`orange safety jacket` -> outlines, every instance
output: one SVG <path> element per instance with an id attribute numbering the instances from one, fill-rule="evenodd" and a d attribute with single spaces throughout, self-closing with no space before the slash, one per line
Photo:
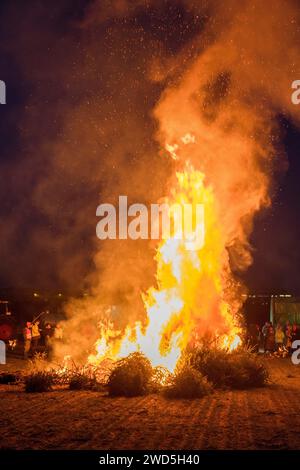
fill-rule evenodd
<path id="1" fill-rule="evenodd" d="M 32 338 L 32 336 L 31 329 L 27 327 L 25 327 L 24 330 L 24 339 L 28 340 Z"/>

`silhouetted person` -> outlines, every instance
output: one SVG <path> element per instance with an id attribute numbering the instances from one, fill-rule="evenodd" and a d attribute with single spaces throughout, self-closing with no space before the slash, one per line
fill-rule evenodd
<path id="1" fill-rule="evenodd" d="M 31 322 L 26 322 L 25 328 L 23 329 L 24 345 L 24 359 L 27 359 L 31 346 L 32 335 L 31 326 Z"/>
<path id="2" fill-rule="evenodd" d="M 270 325 L 270 322 L 267 321 L 262 328 L 263 342 L 264 347 L 264 351 L 266 351 L 266 341 Z"/>
<path id="3" fill-rule="evenodd" d="M 298 333 L 298 328 L 297 324 L 294 323 L 292 327 L 291 334 L 291 336 L 292 342 L 297 339 L 298 339 L 299 331 Z"/>
<path id="4" fill-rule="evenodd" d="M 45 327 L 45 341 L 46 351 L 49 358 L 51 354 L 52 340 L 52 336 L 53 332 L 52 327 L 50 323 L 47 323 Z"/>
<path id="5" fill-rule="evenodd" d="M 270 353 L 274 352 L 275 348 L 275 331 L 272 325 L 270 324 L 267 334 L 266 338 L 265 347 L 265 352 L 270 352 Z"/>
<path id="6" fill-rule="evenodd" d="M 283 343 L 284 345 L 285 335 L 282 326 L 279 324 L 277 324 L 275 332 L 275 340 L 276 348 L 277 352 L 281 347 L 282 349 Z"/>
<path id="7" fill-rule="evenodd" d="M 286 324 L 285 331 L 285 345 L 289 353 L 290 353 L 292 344 L 292 330 L 291 326 L 288 321 Z"/>
<path id="8" fill-rule="evenodd" d="M 62 324 L 57 324 L 54 331 L 54 339 L 60 341 L 64 340 L 63 339 L 63 329 L 61 325 Z"/>

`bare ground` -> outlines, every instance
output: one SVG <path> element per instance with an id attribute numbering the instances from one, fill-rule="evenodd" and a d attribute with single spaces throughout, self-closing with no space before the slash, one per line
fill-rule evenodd
<path id="1" fill-rule="evenodd" d="M 289 359 L 266 359 L 271 375 L 272 383 L 264 388 L 247 391 L 219 391 L 203 399 L 191 400 L 168 400 L 158 395 L 135 398 L 110 398 L 99 392 L 75 391 L 62 390 L 39 394 L 26 394 L 20 386 L 8 386 L 0 385 L 0 449 L 165 449 L 274 449 L 300 449 L 300 367 L 293 366 Z M 0 366 L 0 371 L 21 369 L 23 361 L 14 361 L 6 366 Z"/>

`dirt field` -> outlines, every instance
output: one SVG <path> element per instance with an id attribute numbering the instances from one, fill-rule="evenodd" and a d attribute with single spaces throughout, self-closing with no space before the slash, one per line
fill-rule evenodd
<path id="1" fill-rule="evenodd" d="M 289 359 L 267 359 L 273 381 L 268 387 L 249 391 L 233 391 L 217 392 L 203 399 L 191 400 L 170 401 L 155 395 L 137 398 L 110 398 L 98 392 L 55 391 L 41 394 L 25 394 L 19 386 L 8 386 L 0 385 L 0 449 L 170 449 L 300 449 L 300 367 L 293 366 Z M 20 369 L 24 363 L 20 361 L 15 361 L 5 366 L 0 366 L 0 371 Z"/>

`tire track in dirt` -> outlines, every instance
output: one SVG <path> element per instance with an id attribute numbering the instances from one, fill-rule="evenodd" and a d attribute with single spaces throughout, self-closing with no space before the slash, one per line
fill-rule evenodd
<path id="1" fill-rule="evenodd" d="M 199 448 L 199 442 L 200 440 L 201 449 L 212 449 L 216 447 L 219 442 L 220 437 L 218 436 L 219 420 L 221 414 L 221 408 L 223 408 L 220 401 L 221 396 L 216 394 L 211 395 L 213 396 L 207 398 L 206 405 L 206 409 L 208 408 L 207 403 L 212 399 L 211 408 L 207 410 L 207 417 L 204 412 L 201 416 L 201 421 L 199 422 L 201 434 L 195 435 L 194 433 L 194 438 L 192 440 L 192 448 L 195 449 Z"/>
<path id="2" fill-rule="evenodd" d="M 207 433 L 209 426 L 211 417 L 214 411 L 215 407 L 215 400 L 211 399 L 211 395 L 210 397 L 206 397 L 206 404 L 209 406 L 206 406 L 206 414 L 203 415 L 203 418 L 201 424 L 201 432 L 198 436 L 198 439 L 194 441 L 198 449 L 203 449 L 206 441 L 207 439 Z"/>
<path id="3" fill-rule="evenodd" d="M 205 428 L 203 422 L 208 406 L 209 400 L 208 396 L 195 402 L 191 401 L 189 411 L 189 416 L 188 416 L 191 421 L 188 422 L 188 429 L 184 433 L 185 438 L 182 444 L 182 448 L 187 449 L 192 449 L 197 448 L 197 443 L 199 436 L 201 439 L 204 432 L 205 434 Z"/>
<path id="4" fill-rule="evenodd" d="M 260 449 L 277 449 L 286 448 L 287 443 L 286 438 L 286 430 L 283 430 L 274 402 L 274 397 L 279 391 L 275 389 L 275 391 L 270 388 L 266 388 L 261 395 L 253 394 L 250 401 L 252 419 L 250 421 L 254 438 L 254 447 Z"/>
<path id="5" fill-rule="evenodd" d="M 169 400 L 160 396 L 156 404 L 151 408 L 149 410 L 147 417 L 147 422 L 150 423 L 150 433 L 147 431 L 147 440 L 148 448 L 153 449 L 167 449 L 171 444 L 169 443 L 175 441 L 176 445 L 181 445 L 182 427 L 181 420 L 182 422 L 182 417 L 185 411 L 182 404 L 182 400 Z M 152 431 L 156 429 L 156 433 Z"/>
<path id="6" fill-rule="evenodd" d="M 253 443 L 254 447 L 259 449 L 263 448 L 262 439 L 264 439 L 265 435 L 268 431 L 268 427 L 266 430 L 263 422 L 263 414 L 265 410 L 265 398 L 264 400 L 265 395 L 264 391 L 260 394 L 252 393 L 248 395 L 249 408 L 251 417 L 250 422 L 250 426 L 252 431 L 253 439 Z"/>
<path id="7" fill-rule="evenodd" d="M 239 449 L 243 450 L 248 449 L 252 449 L 254 446 L 254 441 L 251 423 L 252 417 L 250 413 L 249 402 L 248 397 L 251 392 L 243 391 L 241 398 L 241 407 L 238 411 L 243 418 L 243 424 L 244 440 L 240 442 L 240 434 L 238 438 L 239 440 Z"/>
<path id="8" fill-rule="evenodd" d="M 141 448 L 138 443 L 141 439 L 143 442 L 143 433 L 147 433 L 147 437 L 149 434 L 153 438 L 156 434 L 150 431 L 156 429 L 156 420 L 149 420 L 149 412 L 157 403 L 156 397 L 152 396 L 145 396 L 138 402 L 138 406 L 125 411 L 123 418 L 116 423 L 117 426 L 112 426 L 115 428 L 114 433 L 113 440 L 111 443 L 111 449 L 118 449 L 125 431 L 127 435 L 126 443 L 122 443 L 121 448 L 124 449 Z M 123 423 L 125 427 L 122 427 Z"/>
<path id="9" fill-rule="evenodd" d="M 54 448 L 58 449 L 67 447 L 72 449 L 89 448 L 92 444 L 95 448 L 99 448 L 99 441 L 107 442 L 108 446 L 112 442 L 113 434 L 113 429 L 123 421 L 126 421 L 127 415 L 132 411 L 128 406 L 128 401 L 122 398 L 113 400 L 107 398 L 102 395 L 97 399 L 81 392 L 76 392 L 74 407 L 70 408 L 68 415 L 69 428 L 62 426 L 59 418 L 59 414 L 55 416 L 53 420 L 48 420 L 46 424 L 54 426 L 59 433 L 56 432 L 51 440 L 47 439 L 47 448 Z M 144 396 L 135 401 L 135 409 L 139 406 L 140 402 L 146 400 Z M 84 409 L 82 409 L 81 404 L 85 398 L 93 398 L 84 402 Z M 66 406 L 65 402 L 62 407 Z M 99 426 L 96 425 L 99 421 Z M 102 406 L 104 404 L 109 406 Z"/>
<path id="10" fill-rule="evenodd" d="M 282 389 L 275 392 L 273 391 L 272 397 L 272 401 L 274 405 L 276 412 L 276 416 L 280 433 L 283 448 L 294 449 L 294 440 L 295 434 L 299 435 L 300 427 L 299 419 L 300 411 L 300 393 L 292 390 L 286 390 Z"/>
<path id="11" fill-rule="evenodd" d="M 187 411 L 190 404 L 184 400 L 172 400 L 165 398 L 160 398 L 159 404 L 159 408 L 155 409 L 153 414 L 152 412 L 148 419 L 154 419 L 159 425 L 159 433 L 151 436 L 151 449 L 166 449 L 171 446 L 182 446 L 182 421 L 186 422 Z"/>
<path id="12" fill-rule="evenodd" d="M 148 428 L 154 428 L 153 422 L 147 420 L 148 413 L 155 404 L 156 402 L 156 398 L 152 396 L 146 396 L 140 398 L 134 407 L 127 408 L 127 399 L 122 400 L 122 408 L 118 407 L 118 414 L 122 415 L 122 419 L 115 420 L 112 426 L 105 430 L 105 439 L 107 436 L 107 430 L 109 430 L 112 438 L 110 448 L 115 449 L 119 448 L 124 449 L 132 448 L 132 445 L 139 440 L 134 435 L 138 433 L 140 437 L 145 433 L 149 434 Z M 126 433 L 126 441 L 124 441 L 124 433 Z"/>
<path id="13" fill-rule="evenodd" d="M 226 391 L 219 400 L 219 404 L 215 418 L 215 423 L 213 423 L 207 434 L 208 436 L 206 446 L 206 448 L 213 449 L 243 449 L 252 447 L 253 438 L 250 426 L 249 427 L 250 412 L 247 400 L 247 392 L 239 390 Z"/>
<path id="14" fill-rule="evenodd" d="M 266 397 L 267 399 L 267 405 L 268 407 L 265 412 L 265 421 L 268 422 L 268 417 L 271 416 L 272 418 L 271 420 L 272 424 L 268 428 L 268 436 L 265 437 L 265 442 L 269 448 L 274 449 L 288 449 L 287 432 L 287 428 L 283 428 L 281 419 L 283 418 L 279 414 L 278 405 L 281 409 L 282 400 L 285 401 L 285 397 L 283 394 L 282 390 L 277 390 L 274 393 L 274 389 L 271 389 Z M 276 397 L 280 398 L 277 401 Z"/>
<path id="15" fill-rule="evenodd" d="M 224 437 L 225 444 L 224 447 L 226 449 L 230 449 L 234 448 L 235 437 L 236 433 L 236 428 L 235 417 L 239 411 L 239 408 L 237 407 L 236 396 L 236 392 L 232 391 L 227 391 L 228 400 L 227 404 L 228 410 L 226 414 L 227 418 L 227 422 L 229 425 L 228 431 Z"/>
<path id="16" fill-rule="evenodd" d="M 80 411 L 78 404 L 78 397 L 75 393 L 72 397 L 64 395 L 63 400 L 61 396 L 54 397 L 51 391 L 46 397 L 44 395 L 42 402 L 39 395 L 32 396 L 30 401 L 34 401 L 34 405 L 29 408 L 25 406 L 25 412 L 20 414 L 18 410 L 14 417 L 14 425 L 7 437 L 11 439 L 15 439 L 17 447 L 20 440 L 22 440 L 22 445 L 26 446 L 27 439 L 36 444 L 43 441 L 43 436 L 47 436 L 47 445 L 51 446 L 52 442 L 48 432 L 52 430 L 55 437 L 59 434 L 58 430 L 65 434 L 66 424 L 74 421 L 74 411 Z M 61 417 L 66 409 L 70 410 L 64 417 L 64 421 L 61 423 Z M 26 434 L 24 431 L 26 428 Z"/>
<path id="17" fill-rule="evenodd" d="M 179 447 L 183 449 L 193 448 L 192 441 L 197 434 L 200 428 L 199 425 L 199 416 L 201 417 L 205 408 L 206 398 L 193 400 L 166 400 L 169 409 L 172 413 L 172 420 L 168 422 L 168 417 L 166 414 L 163 426 L 163 431 L 165 435 L 167 434 L 166 442 L 170 448 L 174 448 Z M 154 442 L 154 446 L 159 446 L 160 449 L 167 448 L 164 443 L 162 446 L 162 439 L 158 436 Z"/>
<path id="18" fill-rule="evenodd" d="M 205 443 L 205 448 L 210 449 L 226 449 L 228 446 L 228 432 L 230 432 L 231 427 L 231 423 L 229 420 L 232 397 L 233 392 L 227 392 L 219 391 L 216 401 L 214 420 L 212 420 L 211 426 L 207 430 L 207 437 Z"/>

